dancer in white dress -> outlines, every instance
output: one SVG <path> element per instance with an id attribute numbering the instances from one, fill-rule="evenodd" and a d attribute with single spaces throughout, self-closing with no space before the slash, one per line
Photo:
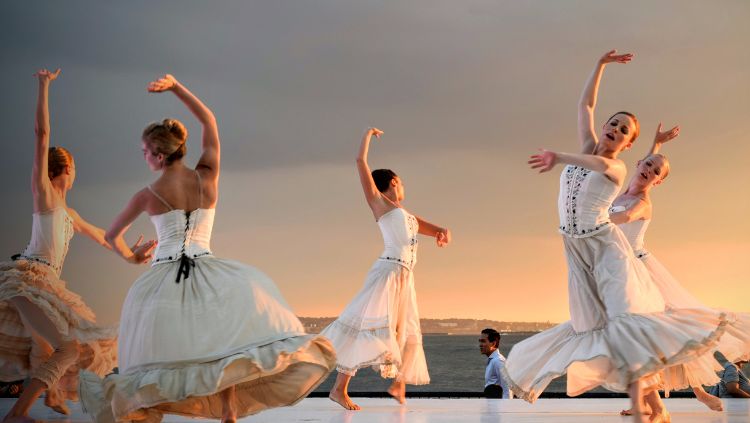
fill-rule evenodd
<path id="1" fill-rule="evenodd" d="M 78 295 L 68 290 L 60 276 L 70 240 L 75 232 L 80 232 L 108 249 L 103 230 L 89 223 L 66 204 L 66 195 L 73 185 L 76 175 L 72 154 L 62 147 L 49 147 L 50 134 L 48 100 L 49 84 L 58 77 L 60 70 L 53 72 L 43 69 L 36 73 L 39 86 L 36 114 L 36 140 L 31 183 L 34 207 L 31 240 L 24 252 L 13 257 L 13 261 L 0 263 L 0 380 L 12 381 L 31 377 L 30 382 L 5 418 L 4 422 L 29 421 L 28 413 L 35 400 L 46 390 L 45 405 L 62 414 L 70 414 L 64 400 L 77 400 L 78 370 L 84 368 L 101 375 L 108 373 L 116 366 L 116 329 L 96 326 L 94 313 Z M 133 246 L 143 253 L 147 253 L 152 244 Z"/>
<path id="2" fill-rule="evenodd" d="M 634 418 L 641 422 L 644 390 L 654 389 L 658 382 L 658 373 L 667 367 L 692 361 L 711 350 L 725 330 L 726 320 L 724 315 L 701 310 L 666 310 L 664 300 L 642 263 L 634 255 L 625 235 L 609 221 L 608 210 L 625 179 L 626 167 L 617 157 L 623 150 L 630 147 L 638 134 L 638 122 L 632 114 L 620 111 L 608 119 L 599 138 L 594 132 L 593 117 L 599 82 L 605 65 L 612 62 L 628 63 L 632 54 L 617 55 L 612 51 L 601 57 L 584 90 L 579 109 L 579 134 L 582 144 L 582 154 L 558 153 L 544 150 L 530 159 L 531 167 L 546 173 L 558 163 L 567 164 L 561 175 L 558 209 L 569 273 L 569 305 L 571 320 L 516 344 L 508 356 L 503 374 L 516 395 L 533 402 L 552 379 L 567 373 L 568 394 L 574 396 L 598 386 L 630 394 Z M 670 416 L 664 410 L 652 417 L 665 422 Z"/>
<path id="3" fill-rule="evenodd" d="M 659 152 L 663 144 L 677 137 L 679 133 L 679 126 L 662 133 L 660 123 L 650 152 L 638 162 L 636 174 L 632 177 L 626 190 L 616 198 L 610 210 L 610 220 L 620 227 L 634 250 L 635 255 L 644 263 L 653 281 L 661 293 L 668 309 L 703 309 L 708 308 L 684 288 L 653 255 L 645 249 L 644 242 L 645 233 L 652 219 L 653 207 L 650 194 L 652 189 L 663 182 L 670 172 L 670 164 L 667 158 Z M 667 394 L 672 390 L 691 387 L 698 400 L 717 412 L 723 409 L 721 400 L 705 391 L 702 385 L 715 385 L 720 380 L 715 373 L 723 368 L 712 354 L 705 354 L 699 359 L 686 364 L 667 368 L 661 375 L 663 388 Z M 750 352 L 750 315 L 727 312 L 728 327 L 715 349 L 721 352 L 725 356 L 739 359 Z M 646 410 L 663 408 L 658 392 L 654 390 L 646 398 Z M 622 415 L 630 414 L 630 410 L 623 410 Z"/>
<path id="4" fill-rule="evenodd" d="M 404 189 L 400 178 L 389 169 L 378 169 L 371 172 L 367 162 L 369 146 L 372 136 L 378 138 L 384 133 L 376 128 L 369 128 L 363 136 L 357 160 L 357 167 L 364 194 L 382 233 L 385 249 L 368 273 L 363 287 L 335 321 L 320 333 L 331 340 L 337 351 L 337 365 L 338 375 L 329 397 L 348 410 L 360 410 L 348 395 L 348 383 L 359 368 L 372 367 L 385 378 L 395 378 L 388 391 L 399 403 L 405 403 L 405 384 L 422 385 L 430 382 L 423 347 L 414 281 L 413 270 L 417 259 L 417 233 L 435 237 L 439 247 L 446 246 L 450 241 L 450 230 L 437 226 L 407 212 L 400 203 L 404 198 Z"/>
<path id="5" fill-rule="evenodd" d="M 144 212 L 150 216 L 158 235 L 158 244 L 151 268 L 134 282 L 123 305 L 120 329 L 119 374 L 108 376 L 103 382 L 89 373 L 82 377 L 82 400 L 87 411 L 97 421 L 161 420 L 163 413 L 221 419 L 228 422 L 269 408 L 294 404 L 305 397 L 328 375 L 335 365 L 335 353 L 330 343 L 323 337 L 308 335 L 270 278 L 255 268 L 235 261 L 216 258 L 211 253 L 210 240 L 218 194 L 220 146 L 215 116 L 201 101 L 169 74 L 148 86 L 150 92 L 172 91 L 199 120 L 203 129 L 201 156 L 195 169 L 188 168 L 183 162 L 187 132 L 179 121 L 169 119 L 149 125 L 143 132 L 143 155 L 150 168 L 162 172 L 156 182 L 136 194 L 110 227 L 106 235 L 116 251 L 129 260 L 132 254 L 123 241 L 123 235 L 135 218 Z"/>

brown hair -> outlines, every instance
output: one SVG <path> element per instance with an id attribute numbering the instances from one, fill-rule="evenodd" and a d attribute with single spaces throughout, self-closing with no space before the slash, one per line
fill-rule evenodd
<path id="1" fill-rule="evenodd" d="M 619 114 L 623 114 L 630 117 L 634 121 L 635 129 L 631 137 L 630 142 L 634 142 L 637 138 L 639 136 L 640 130 L 640 124 L 636 116 L 632 113 L 625 111 L 619 111 L 611 116 L 606 122 L 608 122 L 617 115 Z"/>
<path id="2" fill-rule="evenodd" d="M 162 154 L 166 157 L 165 161 L 167 165 L 182 158 L 186 153 L 186 146 L 185 144 L 188 134 L 187 130 L 181 122 L 175 119 L 165 119 L 161 122 L 156 122 L 152 123 L 145 128 L 143 132 L 142 137 L 150 151 L 154 154 Z"/>
<path id="3" fill-rule="evenodd" d="M 72 166 L 73 162 L 73 156 L 68 150 L 62 147 L 50 147 L 48 150 L 48 175 L 50 180 L 62 174 L 68 166 Z"/>

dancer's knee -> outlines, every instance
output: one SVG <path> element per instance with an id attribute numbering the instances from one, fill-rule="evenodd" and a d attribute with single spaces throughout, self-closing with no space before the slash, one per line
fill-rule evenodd
<path id="1" fill-rule="evenodd" d="M 74 340 L 66 340 L 57 345 L 49 359 L 39 365 L 32 374 L 32 378 L 38 379 L 49 388 L 55 385 L 65 373 L 69 367 L 75 363 L 79 356 L 79 341 Z"/>

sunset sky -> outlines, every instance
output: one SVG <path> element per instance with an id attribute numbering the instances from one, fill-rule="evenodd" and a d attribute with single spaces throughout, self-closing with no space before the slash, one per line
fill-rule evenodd
<path id="1" fill-rule="evenodd" d="M 657 123 L 682 126 L 681 136 L 664 150 L 672 162 L 670 177 L 653 192 L 655 211 L 646 245 L 688 289 L 711 306 L 750 312 L 750 136 L 750 25 L 750 1 L 400 1 L 269 1 L 265 2 L 143 1 L 113 2 L 11 2 L 1 7 L 0 114 L 3 128 L 0 173 L 3 204 L 0 256 L 7 257 L 24 249 L 30 233 L 32 207 L 29 183 L 34 139 L 33 122 L 37 85 L 32 75 L 39 67 L 63 68 L 50 90 L 52 144 L 66 147 L 75 155 L 78 178 L 67 202 L 89 221 L 106 228 L 133 193 L 155 179 L 140 154 L 140 133 L 149 122 L 171 116 L 183 120 L 190 131 L 187 162 L 194 165 L 199 153 L 199 126 L 172 94 L 147 95 L 146 83 L 164 73 L 172 73 L 214 110 L 220 125 L 223 170 L 212 248 L 217 256 L 253 264 L 271 276 L 299 316 L 336 316 L 362 285 L 365 274 L 383 247 L 379 232 L 361 192 L 354 161 L 362 131 L 371 124 L 386 132 L 371 148 L 371 167 L 390 167 L 404 179 L 408 210 L 453 231 L 453 245 L 440 250 L 431 238 L 421 238 L 415 277 L 421 316 L 558 322 L 568 319 L 566 271 L 556 212 L 559 170 L 540 176 L 527 168 L 526 158 L 540 147 L 577 152 L 576 108 L 582 86 L 599 56 L 609 49 L 636 53 L 631 64 L 606 67 L 597 108 L 597 128 L 615 111 L 628 110 L 638 115 L 643 130 L 633 149 L 621 156 L 631 167 L 648 150 Z M 70 289 L 82 295 L 104 324 L 117 322 L 128 287 L 148 267 L 131 265 L 79 235 L 73 242 L 62 274 Z M 137 221 L 127 238 L 155 235 L 146 215 Z"/>

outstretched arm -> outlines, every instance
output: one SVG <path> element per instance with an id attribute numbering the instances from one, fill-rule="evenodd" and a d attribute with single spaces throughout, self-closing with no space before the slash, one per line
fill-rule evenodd
<path id="1" fill-rule="evenodd" d="M 540 174 L 550 170 L 557 164 L 568 164 L 581 167 L 604 174 L 606 176 L 615 183 L 620 184 L 623 180 L 626 174 L 626 169 L 622 161 L 591 154 L 576 154 L 556 152 L 540 149 L 541 153 L 537 154 L 531 156 L 528 162 L 532 169 L 539 169 Z"/>
<path id="2" fill-rule="evenodd" d="M 44 210 L 54 207 L 53 201 L 51 195 L 51 187 L 48 170 L 48 155 L 50 131 L 48 100 L 48 92 L 50 83 L 56 79 L 60 73 L 60 68 L 53 73 L 46 69 L 42 69 L 33 75 L 38 78 L 38 93 L 35 120 L 35 130 L 36 138 L 33 167 L 32 172 L 32 192 L 34 196 L 35 210 Z"/>
<path id="3" fill-rule="evenodd" d="M 205 105 L 190 91 L 170 74 L 166 74 L 161 78 L 148 84 L 148 92 L 157 93 L 167 91 L 171 91 L 182 101 L 198 120 L 202 126 L 202 154 L 195 169 L 200 169 L 208 176 L 218 182 L 220 159 L 220 143 L 217 124 L 213 112 Z"/>
<path id="4" fill-rule="evenodd" d="M 156 241 L 151 240 L 141 245 L 143 237 L 142 234 L 132 247 L 128 247 L 124 239 L 124 234 L 128 229 L 134 220 L 145 210 L 146 198 L 146 190 L 144 189 L 134 195 L 126 206 L 116 218 L 104 236 L 107 243 L 111 246 L 113 250 L 128 262 L 134 264 L 140 264 L 144 263 L 150 259 L 152 250 L 156 247 Z"/>
<path id="5" fill-rule="evenodd" d="M 642 219 L 649 215 L 650 205 L 645 201 L 641 200 L 631 207 L 623 211 L 619 212 L 611 213 L 609 216 L 611 221 L 616 224 L 622 224 L 631 222 Z"/>
<path id="6" fill-rule="evenodd" d="M 83 234 L 98 244 L 112 251 L 112 248 L 105 238 L 105 230 L 90 223 L 81 217 L 77 212 L 77 211 L 71 208 L 67 208 L 68 214 L 72 217 L 75 231 Z"/>
<path id="7" fill-rule="evenodd" d="M 423 219 L 419 216 L 415 216 L 418 222 L 419 226 L 418 233 L 429 236 L 435 237 L 438 246 L 441 247 L 447 246 L 451 240 L 451 234 L 449 229 L 440 227 Z"/>
<path id="8" fill-rule="evenodd" d="M 611 50 L 603 55 L 598 61 L 592 73 L 589 77 L 585 85 L 579 102 L 578 113 L 578 124 L 579 136 L 582 146 L 581 152 L 585 154 L 592 154 L 598 142 L 594 125 L 594 112 L 596 105 L 600 81 L 606 64 L 614 62 L 621 63 L 627 63 L 632 59 L 633 54 L 616 55 L 616 50 Z"/>
<path id="9" fill-rule="evenodd" d="M 651 149 L 650 150 L 646 157 L 648 157 L 648 155 L 657 154 L 660 150 L 663 144 L 677 137 L 679 134 L 680 129 L 679 126 L 675 126 L 669 130 L 665 132 L 661 132 L 662 126 L 661 121 L 658 125 Z"/>
<path id="10" fill-rule="evenodd" d="M 388 207 L 377 187 L 372 177 L 370 168 L 368 164 L 368 158 L 369 146 L 372 136 L 379 138 L 384 132 L 380 130 L 373 127 L 367 129 L 363 135 L 360 146 L 359 152 L 356 159 L 356 164 L 361 185 L 367 202 L 377 220 L 383 213 L 388 212 Z"/>

